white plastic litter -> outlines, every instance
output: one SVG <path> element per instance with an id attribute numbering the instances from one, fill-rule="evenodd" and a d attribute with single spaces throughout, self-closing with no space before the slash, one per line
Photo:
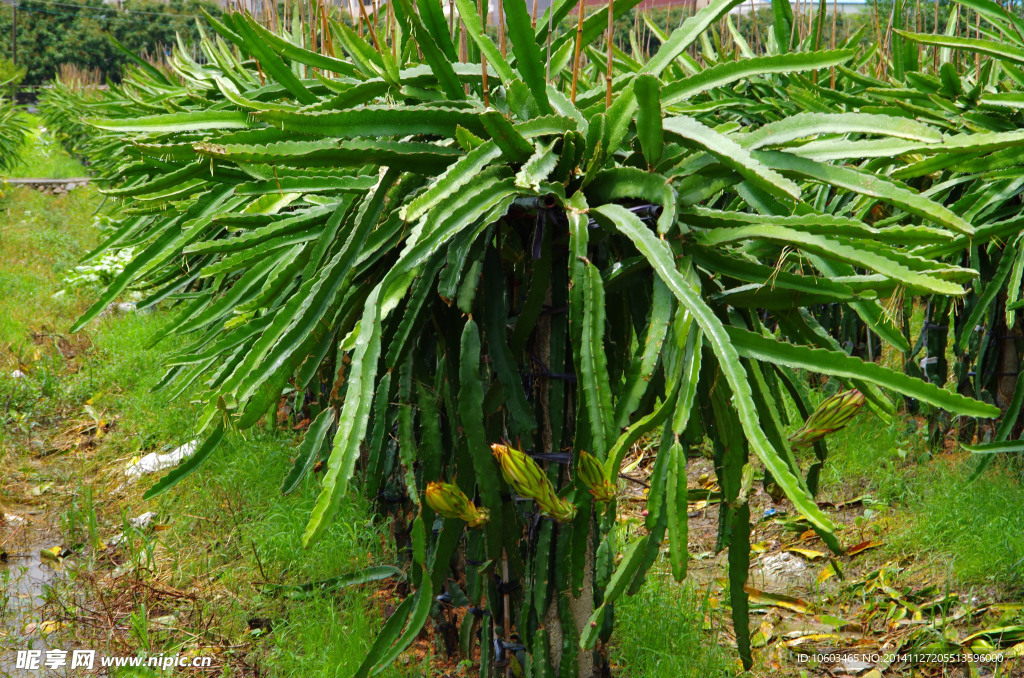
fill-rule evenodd
<path id="1" fill-rule="evenodd" d="M 157 516 L 155 512 L 150 511 L 142 514 L 139 516 L 130 520 L 129 522 L 131 526 L 137 529 L 144 529 L 150 526 Z"/>
<path id="2" fill-rule="evenodd" d="M 25 522 L 24 518 L 15 514 L 3 513 L 2 516 L 2 521 L 0 521 L 9 525 L 17 525 L 21 524 Z"/>
<path id="3" fill-rule="evenodd" d="M 766 556 L 762 561 L 762 565 L 766 572 L 780 576 L 790 576 L 802 574 L 807 570 L 807 566 L 803 560 L 786 552 Z"/>
<path id="4" fill-rule="evenodd" d="M 813 572 L 802 559 L 786 552 L 782 552 L 763 557 L 751 573 L 751 577 L 757 587 L 770 591 L 780 588 L 785 589 L 810 583 L 813 578 Z"/>
<path id="5" fill-rule="evenodd" d="M 139 312 L 136 302 L 131 301 L 125 302 L 111 302 L 96 318 L 103 318 L 109 316 L 130 314 Z M 148 312 L 152 309 L 146 308 L 144 312 Z"/>
<path id="6" fill-rule="evenodd" d="M 131 480 L 137 479 L 143 475 L 154 473 L 177 465 L 195 452 L 198 446 L 198 440 L 193 440 L 165 454 L 159 454 L 155 452 L 149 453 L 127 467 L 124 474 Z"/>
<path id="7" fill-rule="evenodd" d="M 836 671 L 842 671 L 844 674 L 855 675 L 859 674 L 869 669 L 874 668 L 874 664 L 857 659 L 848 659 L 832 668 Z"/>
<path id="8" fill-rule="evenodd" d="M 15 369 L 11 374 L 11 378 L 16 379 L 23 378 L 27 376 L 25 373 L 18 369 Z"/>
<path id="9" fill-rule="evenodd" d="M 150 527 L 158 516 L 155 512 L 147 512 L 129 520 L 129 524 L 133 527 L 140 530 L 144 530 Z M 107 545 L 111 547 L 116 546 L 124 540 L 124 534 L 122 533 L 115 536 L 108 541 Z"/>

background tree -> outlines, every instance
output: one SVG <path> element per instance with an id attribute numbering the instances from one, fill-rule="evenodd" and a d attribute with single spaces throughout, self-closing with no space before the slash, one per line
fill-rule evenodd
<path id="1" fill-rule="evenodd" d="M 198 0 L 185 0 L 171 4 L 145 0 L 127 0 L 120 9 L 99 0 L 64 0 L 59 4 L 42 0 L 22 0 L 18 3 L 17 48 L 18 66 L 26 70 L 22 87 L 37 87 L 53 79 L 60 65 L 67 63 L 86 69 L 99 69 L 106 78 L 119 82 L 127 56 L 118 50 L 110 38 L 114 38 L 134 52 L 143 56 L 166 55 L 179 34 L 188 45 L 198 41 L 196 21 L 205 22 L 202 11 L 209 11 L 215 16 L 221 13 L 215 3 Z M 6 3 L 0 10 L 0 53 L 9 58 L 13 56 L 10 42 L 12 15 L 12 7 Z"/>

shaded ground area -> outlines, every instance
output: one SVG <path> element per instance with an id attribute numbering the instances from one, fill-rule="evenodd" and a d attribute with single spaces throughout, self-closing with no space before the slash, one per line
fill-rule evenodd
<path id="1" fill-rule="evenodd" d="M 887 428 L 867 413 L 833 441 L 833 462 L 817 504 L 841 527 L 838 534 L 847 552 L 837 558 L 787 502 L 776 503 L 762 490 L 751 496 L 752 558 L 747 589 L 751 599 L 755 675 L 869 676 L 1024 675 L 1024 603 L 1020 594 L 1024 561 L 1024 493 L 1019 474 L 1004 466 L 972 482 L 968 479 L 975 462 L 964 454 L 942 453 L 933 457 L 918 430 L 925 430 L 925 421 L 901 420 Z M 709 459 L 692 459 L 689 465 L 690 495 L 711 497 L 690 502 L 689 530 L 690 578 L 709 595 L 704 626 L 722 629 L 723 642 L 731 642 L 731 628 L 720 623 L 728 602 L 725 553 L 716 553 L 719 492 Z M 626 515 L 638 515 L 645 500 L 643 483 L 651 469 L 650 460 L 640 453 L 625 462 L 632 480 L 621 484 Z M 978 654 L 989 660 L 968 664 L 949 657 Z"/>

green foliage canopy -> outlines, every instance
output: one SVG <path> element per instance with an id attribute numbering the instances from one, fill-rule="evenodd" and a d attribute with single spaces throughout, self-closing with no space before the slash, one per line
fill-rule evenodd
<path id="1" fill-rule="evenodd" d="M 133 245 L 138 253 L 77 326 L 83 326 L 129 285 L 149 293 L 143 306 L 171 299 L 181 312 L 161 333 L 189 335 L 195 343 L 175 356 L 161 388 L 204 383 L 206 443 L 153 491 L 172 486 L 211 456 L 228 426 L 246 428 L 275 415 L 283 393 L 309 394 L 313 424 L 286 487 L 292 487 L 319 456 L 329 469 L 305 537 L 316 540 L 350 490 L 360 489 L 384 506 L 402 504 L 413 592 L 389 621 L 358 675 L 367 675 L 399 656 L 430 618 L 448 615 L 439 595 L 462 607 L 487 605 L 489 615 L 463 617 L 464 651 L 471 655 L 479 630 L 482 672 L 492 676 L 514 629 L 527 676 L 591 676 L 613 627 L 615 599 L 638 588 L 663 549 L 677 579 L 686 574 L 686 451 L 711 439 L 722 496 L 720 546 L 729 548 L 729 594 L 741 657 L 750 664 L 746 583 L 749 563 L 750 495 L 756 476 L 781 489 L 833 550 L 842 550 L 832 523 L 813 501 L 818 464 L 805 472 L 784 433 L 792 415 L 778 405 L 786 392 L 807 417 L 806 373 L 829 375 L 855 386 L 882 417 L 895 410 L 888 390 L 967 416 L 995 417 L 999 408 L 849 355 L 814 316 L 825 305 L 849 308 L 894 346 L 905 344 L 879 300 L 918 293 L 960 298 L 977 273 L 958 261 L 927 258 L 921 252 L 981 236 L 961 212 L 892 177 L 899 153 L 936 157 L 949 150 L 981 156 L 1018 138 L 1012 133 L 977 137 L 885 111 L 886 87 L 850 70 L 842 93 L 821 88 L 830 70 L 855 66 L 855 49 L 820 50 L 821 33 L 791 41 L 780 23 L 764 57 L 717 52 L 707 32 L 738 0 L 717 0 L 662 39 L 657 53 L 643 63 L 613 53 L 609 74 L 600 56 L 607 9 L 594 12 L 582 31 L 589 64 L 573 69 L 573 33 L 548 38 L 545 19 L 532 28 L 523 0 L 505 0 L 511 48 L 505 55 L 485 32 L 471 0 L 457 2 L 470 44 L 460 60 L 439 2 L 400 3 L 390 33 L 365 39 L 343 24 L 331 22 L 336 54 L 308 50 L 280 26 L 269 29 L 238 13 L 214 22 L 219 41 L 203 41 L 204 64 L 179 51 L 170 60 L 177 81 L 143 63 L 103 100 L 83 104 L 102 133 L 111 194 L 125 200 L 125 217 L 100 251 Z M 587 451 L 613 480 L 626 451 L 644 437 L 658 449 L 644 524 L 636 535 L 617 530 L 615 502 L 595 501 L 575 463 Z M 501 475 L 490 450 L 505 439 L 544 464 L 545 481 L 527 464 L 529 497 L 572 503 L 575 510 L 551 511 L 514 498 L 507 467 Z M 451 482 L 492 516 L 481 530 L 438 515 L 420 499 L 434 482 Z M 553 25 L 570 15 L 571 3 L 555 4 Z M 699 44 L 704 63 L 687 53 Z"/>
<path id="2" fill-rule="evenodd" d="M 110 40 L 112 36 L 135 53 L 153 55 L 166 54 L 176 42 L 176 35 L 180 34 L 187 43 L 194 43 L 198 37 L 195 20 L 204 21 L 202 10 L 219 14 L 217 4 L 203 0 L 181 0 L 172 4 L 146 0 L 125 0 L 119 8 L 98 0 L 62 0 L 58 3 L 39 0 L 20 0 L 18 4 L 17 47 L 18 65 L 26 70 L 23 86 L 40 86 L 53 79 L 60 64 L 74 64 L 84 69 L 98 69 L 107 77 L 117 81 L 127 59 Z M 9 3 L 0 6 L 0 53 L 11 59 L 12 8 Z"/>

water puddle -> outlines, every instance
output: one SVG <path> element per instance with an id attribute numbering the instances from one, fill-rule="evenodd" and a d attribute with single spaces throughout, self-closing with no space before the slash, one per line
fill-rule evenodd
<path id="1" fill-rule="evenodd" d="M 0 678 L 34 678 L 57 675 L 44 668 L 28 670 L 17 667 L 17 651 L 22 650 L 42 650 L 44 660 L 46 650 L 52 648 L 62 649 L 61 643 L 53 643 L 59 629 L 56 622 L 46 617 L 47 590 L 59 575 L 60 565 L 55 561 L 43 557 L 40 552 L 60 542 L 48 535 L 47 523 L 38 512 L 20 512 L 15 510 L 6 512 L 5 519 L 0 525 L 0 647 Z"/>

